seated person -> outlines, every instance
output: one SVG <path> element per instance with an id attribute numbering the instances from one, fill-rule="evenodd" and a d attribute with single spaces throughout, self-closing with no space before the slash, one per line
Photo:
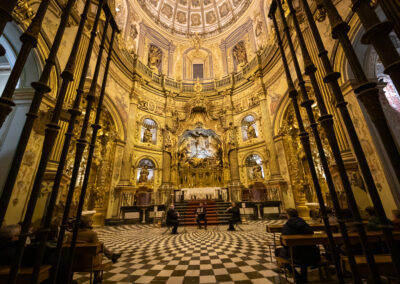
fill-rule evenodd
<path id="1" fill-rule="evenodd" d="M 393 210 L 392 212 L 394 219 L 392 221 L 393 226 L 393 230 L 398 231 L 400 231 L 400 210 Z"/>
<path id="2" fill-rule="evenodd" d="M 337 217 L 335 216 L 334 211 L 332 208 L 328 207 L 326 209 L 328 217 L 329 224 L 332 225 L 337 225 L 338 223 Z"/>
<path id="3" fill-rule="evenodd" d="M 179 214 L 175 209 L 174 204 L 171 204 L 169 210 L 167 211 L 166 224 L 169 226 L 173 226 L 172 232 L 170 233 L 174 234 L 178 234 L 177 231 L 177 230 L 179 223 L 178 219 L 179 215 Z"/>
<path id="4" fill-rule="evenodd" d="M 229 226 L 228 231 L 235 231 L 234 224 L 240 222 L 241 220 L 240 216 L 240 212 L 239 207 L 237 207 L 235 202 L 233 202 L 232 201 L 231 206 L 225 211 L 232 214 L 231 218 L 229 220 Z"/>
<path id="5" fill-rule="evenodd" d="M 20 225 L 17 224 L 13 225 L 3 226 L 0 230 L 0 265 L 10 265 L 16 251 L 16 250 L 18 239 L 21 229 Z"/>
<path id="6" fill-rule="evenodd" d="M 320 253 L 318 247 L 314 245 L 315 246 L 297 246 L 293 248 L 293 257 L 294 263 L 300 266 L 301 270 L 300 276 L 295 269 L 295 276 L 296 282 L 307 282 L 307 266 L 312 266 L 317 264 L 320 260 Z M 310 235 L 314 234 L 313 230 L 303 219 L 299 217 L 296 209 L 290 208 L 287 210 L 288 220 L 285 224 L 282 229 L 282 235 Z M 284 245 L 282 248 L 277 248 L 274 254 L 278 257 L 281 257 L 286 259 L 290 259 L 290 249 Z M 287 269 L 291 269 L 290 265 Z"/>
<path id="7" fill-rule="evenodd" d="M 81 221 L 77 237 L 77 242 L 90 243 L 96 243 L 100 242 L 97 234 L 93 229 L 91 225 L 92 225 L 92 221 L 90 217 L 85 215 L 81 217 Z M 114 263 L 115 263 L 122 253 L 115 253 L 111 251 L 104 246 L 103 251 L 104 255 Z M 85 264 L 91 263 L 91 259 L 85 259 L 80 256 L 79 263 L 83 263 L 82 264 L 83 267 Z M 97 258 L 95 260 L 94 266 L 101 264 L 102 255 L 100 253 Z M 82 265 L 77 265 L 77 266 L 81 266 Z"/>
<path id="8" fill-rule="evenodd" d="M 206 209 L 203 204 L 204 203 L 200 203 L 199 205 L 200 206 L 195 209 L 196 219 L 196 221 L 198 225 L 198 228 L 201 229 L 201 225 L 200 221 L 204 221 L 205 229 L 206 231 L 207 229 L 207 224 L 206 213 Z"/>

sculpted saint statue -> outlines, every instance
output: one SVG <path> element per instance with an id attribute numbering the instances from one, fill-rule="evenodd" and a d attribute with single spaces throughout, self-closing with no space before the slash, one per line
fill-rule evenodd
<path id="1" fill-rule="evenodd" d="M 143 142 L 147 143 L 151 143 L 152 141 L 152 136 L 153 136 L 151 131 L 149 127 L 146 127 L 143 134 Z"/>
<path id="2" fill-rule="evenodd" d="M 256 164 L 255 164 L 252 169 L 253 180 L 257 180 L 262 179 L 262 169 L 260 165 Z"/>
<path id="3" fill-rule="evenodd" d="M 253 125 L 249 125 L 247 131 L 247 135 L 249 139 L 256 138 L 257 138 L 257 135 L 255 129 Z"/>
<path id="4" fill-rule="evenodd" d="M 144 183 L 148 182 L 148 177 L 149 173 L 148 166 L 146 165 L 141 169 L 139 177 L 139 183 Z"/>

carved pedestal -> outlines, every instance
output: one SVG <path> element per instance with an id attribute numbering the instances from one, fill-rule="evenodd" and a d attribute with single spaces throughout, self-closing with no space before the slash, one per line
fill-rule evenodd
<path id="1" fill-rule="evenodd" d="M 229 196 L 230 201 L 234 202 L 238 202 L 241 201 L 242 197 L 242 192 L 243 186 L 239 180 L 233 180 L 228 184 Z"/>
<path id="2" fill-rule="evenodd" d="M 168 201 L 175 187 L 174 186 L 172 183 L 162 183 L 158 190 L 157 198 L 156 203 L 159 204 L 166 204 Z"/>

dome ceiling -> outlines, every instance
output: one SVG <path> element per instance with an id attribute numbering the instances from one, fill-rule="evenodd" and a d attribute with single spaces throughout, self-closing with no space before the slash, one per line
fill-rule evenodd
<path id="1" fill-rule="evenodd" d="M 236 21 L 236 19 L 246 11 L 252 0 L 139 0 L 140 5 L 155 22 L 173 33 L 184 35 L 191 35 L 196 33 L 210 36 L 215 35 L 222 31 Z"/>

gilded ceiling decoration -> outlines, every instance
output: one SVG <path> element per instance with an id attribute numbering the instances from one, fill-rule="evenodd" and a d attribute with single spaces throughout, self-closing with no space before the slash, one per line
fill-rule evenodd
<path id="1" fill-rule="evenodd" d="M 189 35 L 197 33 L 204 35 L 213 35 L 220 32 L 234 23 L 236 19 L 244 13 L 249 6 L 252 0 L 149 0 L 139 0 L 138 2 L 145 12 L 159 25 L 170 30 L 173 34 Z"/>

